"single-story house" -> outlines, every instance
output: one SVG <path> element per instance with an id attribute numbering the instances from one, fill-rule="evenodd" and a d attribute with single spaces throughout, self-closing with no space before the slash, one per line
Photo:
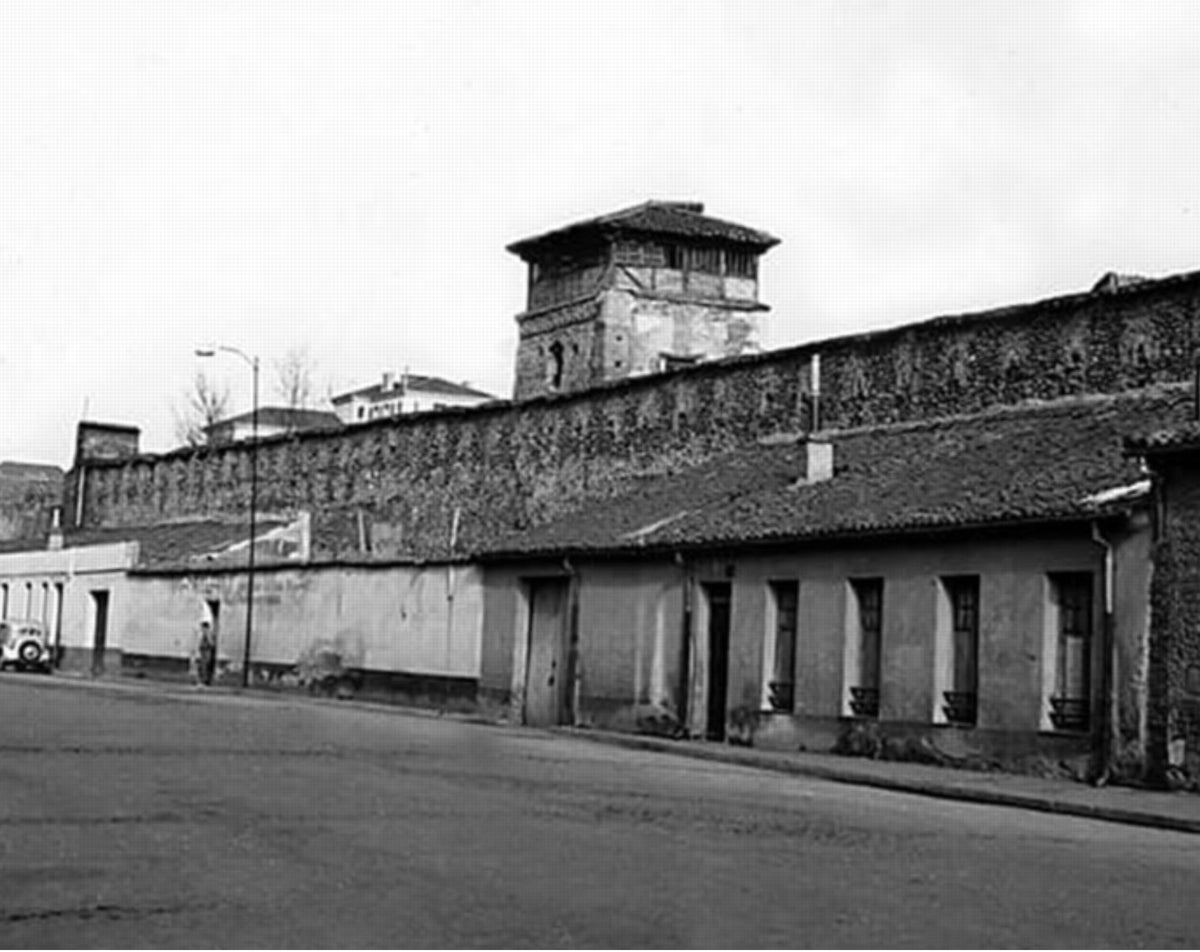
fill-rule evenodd
<path id="1" fill-rule="evenodd" d="M 1136 393 L 1031 404 L 953 418 L 806 435 L 778 435 L 683 472 L 662 472 L 629 492 L 500 541 L 483 561 L 484 623 L 480 691 L 511 705 L 516 716 L 531 724 L 567 723 L 665 732 L 761 745 L 1040 769 L 1066 764 L 1079 773 L 1143 772 L 1147 751 L 1153 486 L 1139 458 L 1126 452 L 1125 437 L 1186 419 L 1192 404 L 1186 388 L 1168 384 Z"/>
<path id="2" fill-rule="evenodd" d="M 266 517 L 258 524 L 249 677 L 257 684 L 329 684 L 357 692 L 474 702 L 479 664 L 483 596 L 479 570 L 466 563 L 345 558 L 313 560 L 310 521 L 305 513 L 296 518 Z M 200 620 L 210 621 L 217 633 L 219 675 L 240 681 L 246 644 L 249 540 L 246 524 L 206 520 L 148 526 L 70 531 L 35 547 L 27 543 L 0 553 L 0 616 L 35 617 L 46 623 L 61 669 L 187 678 Z"/>

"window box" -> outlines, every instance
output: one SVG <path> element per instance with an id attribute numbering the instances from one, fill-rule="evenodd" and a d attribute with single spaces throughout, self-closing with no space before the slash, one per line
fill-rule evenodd
<path id="1" fill-rule="evenodd" d="M 1051 711 L 1050 716 L 1051 722 L 1056 730 L 1078 732 L 1086 732 L 1089 728 L 1090 717 L 1088 700 L 1084 698 L 1053 697 L 1053 695 L 1050 699 Z"/>
<path id="2" fill-rule="evenodd" d="M 777 712 L 792 712 L 794 708 L 795 694 L 793 681 L 771 681 L 768 686 L 771 709 Z"/>
<path id="3" fill-rule="evenodd" d="M 977 719 L 977 697 L 974 692 L 956 691 L 944 691 L 943 696 L 943 712 L 947 721 L 952 724 L 974 726 Z"/>
<path id="4" fill-rule="evenodd" d="M 879 704 L 880 696 L 878 688 L 850 687 L 851 698 L 850 706 L 854 716 L 866 718 L 877 718 L 879 713 Z"/>

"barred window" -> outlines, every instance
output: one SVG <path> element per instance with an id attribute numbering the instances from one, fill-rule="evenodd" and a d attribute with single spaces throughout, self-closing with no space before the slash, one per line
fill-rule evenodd
<path id="1" fill-rule="evenodd" d="M 869 578 L 851 580 L 851 587 L 857 610 L 857 629 L 850 632 L 850 636 L 857 639 L 856 652 L 857 670 L 850 672 L 850 709 L 856 715 L 862 717 L 877 717 L 879 712 L 883 592 L 883 578 Z"/>
<path id="2" fill-rule="evenodd" d="M 794 709 L 795 701 L 794 684 L 797 630 L 798 582 L 794 581 L 770 582 L 770 591 L 775 613 L 773 655 L 770 676 L 767 686 L 767 698 L 771 709 L 790 712 Z"/>
<path id="3" fill-rule="evenodd" d="M 1054 665 L 1053 693 L 1050 698 L 1050 721 L 1057 730 L 1086 731 L 1090 724 L 1091 682 L 1091 647 L 1093 620 L 1093 586 L 1091 573 L 1063 573 L 1050 576 L 1052 608 L 1056 616 L 1056 642 L 1052 661 Z"/>

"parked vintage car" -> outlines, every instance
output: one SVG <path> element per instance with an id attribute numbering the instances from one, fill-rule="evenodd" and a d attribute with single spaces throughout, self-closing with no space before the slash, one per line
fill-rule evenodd
<path id="1" fill-rule="evenodd" d="M 23 670 L 38 670 L 46 672 L 51 671 L 53 655 L 45 627 L 41 621 L 30 619 L 0 619 L 0 670 L 10 666 Z"/>

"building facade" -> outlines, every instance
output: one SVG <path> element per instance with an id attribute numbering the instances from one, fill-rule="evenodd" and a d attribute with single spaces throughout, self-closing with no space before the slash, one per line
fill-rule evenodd
<path id="1" fill-rule="evenodd" d="M 507 699 L 525 722 L 591 724 L 795 749 L 855 752 L 950 763 L 1056 771 L 1067 765 L 1076 776 L 1142 777 L 1148 765 L 1152 522 L 1149 482 L 1122 447 L 1122 434 L 1189 414 L 1189 393 L 1171 388 L 1100 401 L 1070 401 L 910 425 L 827 433 L 817 440 L 782 435 L 692 469 L 647 481 L 637 493 L 600 502 L 501 542 L 488 554 L 482 688 Z"/>
<path id="2" fill-rule="evenodd" d="M 216 445 L 252 439 L 257 434 L 258 439 L 307 431 L 336 429 L 342 425 L 338 415 L 332 412 L 301 408 L 267 406 L 259 408 L 257 415 L 252 411 L 229 417 L 206 428 L 208 443 Z"/>
<path id="3" fill-rule="evenodd" d="M 456 408 L 474 407 L 494 400 L 495 398 L 464 383 L 455 383 L 436 377 L 406 373 L 399 376 L 391 372 L 385 372 L 379 384 L 347 392 L 330 398 L 340 422 L 347 425 L 359 424 L 402 414 Z"/>

